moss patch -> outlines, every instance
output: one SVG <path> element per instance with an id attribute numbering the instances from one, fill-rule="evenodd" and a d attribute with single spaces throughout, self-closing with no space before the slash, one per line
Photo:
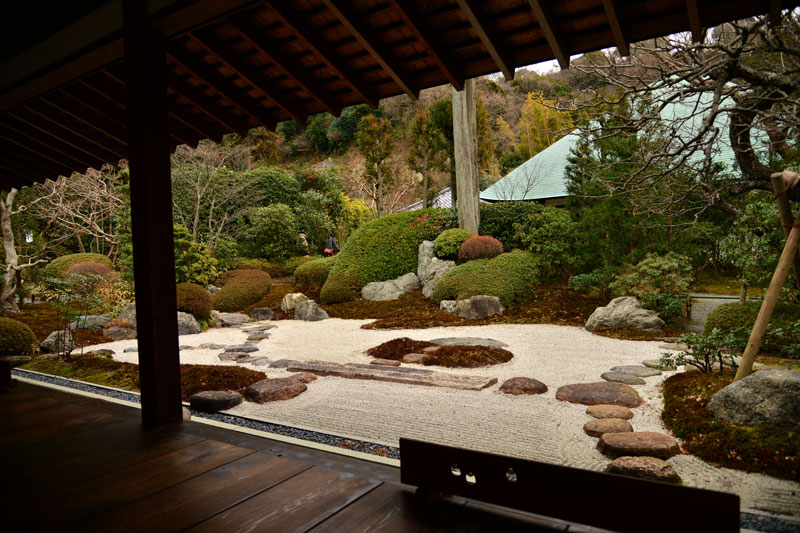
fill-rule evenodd
<path id="1" fill-rule="evenodd" d="M 417 341 L 404 336 L 403 338 L 394 339 L 372 348 L 368 349 L 366 353 L 376 358 L 380 358 L 394 360 L 401 360 L 406 354 L 415 353 L 422 353 L 422 349 L 437 345 L 427 341 Z"/>
<path id="2" fill-rule="evenodd" d="M 33 331 L 36 338 L 36 348 L 38 351 L 38 345 L 53 331 L 64 329 L 65 325 L 62 312 L 48 303 L 37 303 L 22 306 L 20 314 L 12 317 L 26 324 Z M 73 344 L 78 348 L 111 341 L 103 335 L 102 330 L 93 330 L 79 329 L 73 331 Z"/>
<path id="3" fill-rule="evenodd" d="M 469 346 L 456 345 L 452 346 L 440 346 L 438 350 L 432 353 L 428 354 L 423 364 L 429 366 L 438 366 L 456 368 L 475 368 L 508 362 L 513 358 L 513 354 L 506 350 L 480 346 Z M 415 353 L 423 353 L 423 349 L 439 345 L 426 341 L 418 341 L 404 337 L 392 340 L 367 350 L 367 354 L 377 358 L 396 360 L 402 360 L 406 354 Z"/>
<path id="4" fill-rule="evenodd" d="M 672 376 L 663 383 L 664 407 L 662 418 L 666 426 L 678 437 L 684 441 L 684 449 L 702 459 L 721 466 L 752 472 L 758 472 L 781 478 L 795 480 L 800 479 L 800 435 L 782 429 L 764 426 L 751 428 L 733 425 L 715 418 L 706 407 L 713 394 L 732 382 L 733 374 L 689 372 Z"/>

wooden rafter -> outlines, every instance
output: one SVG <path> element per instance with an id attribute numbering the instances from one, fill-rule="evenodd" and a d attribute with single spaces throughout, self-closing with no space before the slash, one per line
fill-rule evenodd
<path id="1" fill-rule="evenodd" d="M 619 18 L 617 0 L 602 0 L 604 9 L 620 56 L 625 57 L 630 55 L 629 44 Z"/>
<path id="2" fill-rule="evenodd" d="M 436 64 L 439 69 L 449 82 L 459 91 L 463 90 L 464 82 L 464 76 L 448 57 L 440 52 L 443 48 L 439 42 L 439 40 L 428 28 L 424 23 L 422 15 L 415 10 L 414 6 L 409 3 L 402 3 L 398 0 L 388 0 L 390 5 L 399 13 L 406 26 L 412 31 L 418 41 L 423 47 L 428 55 Z"/>
<path id="3" fill-rule="evenodd" d="M 4 127 L 0 126 L 0 138 L 10 145 L 16 145 L 21 152 L 26 152 L 31 153 L 43 158 L 62 169 L 65 175 L 70 175 L 73 170 L 79 169 L 82 171 L 90 166 L 80 159 L 51 147 L 35 139 L 30 138 L 16 128 L 7 126 Z"/>
<path id="4" fill-rule="evenodd" d="M 291 10 L 290 3 L 280 1 L 276 2 L 268 1 L 264 3 L 272 8 L 277 15 L 281 23 L 286 27 L 316 56 L 323 60 L 351 89 L 355 93 L 373 109 L 377 108 L 379 99 L 377 93 L 359 80 L 359 77 L 343 58 L 337 56 L 330 45 L 322 41 L 315 32 L 304 31 L 305 24 L 296 13 Z"/>
<path id="5" fill-rule="evenodd" d="M 188 100 L 216 121 L 225 127 L 243 136 L 246 135 L 249 128 L 245 122 L 235 117 L 231 111 L 223 106 L 215 99 L 206 95 L 200 87 L 193 86 L 187 79 L 181 77 L 173 72 L 168 72 L 168 82 L 170 88 Z"/>
<path id="6" fill-rule="evenodd" d="M 555 24 L 555 19 L 550 9 L 549 4 L 545 4 L 540 0 L 529 0 L 530 7 L 534 12 L 538 23 L 544 34 L 550 48 L 562 69 L 569 68 L 570 55 L 562 35 Z"/>
<path id="7" fill-rule="evenodd" d="M 40 157 L 36 157 L 28 151 L 18 151 L 12 152 L 8 150 L 6 143 L 0 144 L 0 157 L 8 161 L 23 162 L 18 168 L 25 169 L 29 169 L 38 174 L 51 177 L 60 175 L 65 167 L 55 165 L 47 161 Z M 22 176 L 26 176 L 23 172 Z"/>
<path id="8" fill-rule="evenodd" d="M 105 116 L 93 111 L 90 107 L 84 105 L 70 96 L 69 93 L 62 91 L 42 98 L 42 102 L 49 106 L 97 131 L 103 135 L 122 145 L 126 143 L 127 134 L 124 127 Z M 80 112 L 74 107 L 75 102 L 79 104 L 79 109 L 91 112 L 90 113 Z"/>
<path id="9" fill-rule="evenodd" d="M 170 129 L 187 129 L 187 134 L 180 136 L 181 143 L 196 147 L 199 138 L 207 138 L 217 142 L 222 139 L 225 131 L 218 122 L 214 122 L 210 119 L 203 121 L 203 115 L 198 115 L 191 109 L 191 105 L 198 106 L 188 98 L 177 92 L 173 87 L 168 90 L 170 98 L 168 104 Z M 189 101 L 190 105 L 182 104 L 178 99 L 182 97 Z"/>
<path id="10" fill-rule="evenodd" d="M 332 0 L 323 0 L 324 4 L 359 42 L 373 58 L 392 78 L 405 93 L 414 100 L 418 99 L 419 91 L 419 84 L 411 81 L 406 73 L 402 72 L 399 66 L 391 57 L 386 49 L 378 43 L 375 36 L 359 29 L 364 25 L 358 21 L 356 15 Z"/>
<path id="11" fill-rule="evenodd" d="M 76 119 L 68 113 L 63 113 L 59 109 L 48 104 L 44 99 L 41 103 L 42 108 L 35 108 L 25 105 L 25 109 L 43 123 L 45 127 L 51 130 L 66 132 L 66 137 L 93 151 L 99 150 L 113 155 L 122 160 L 127 156 L 125 143 L 106 135 L 98 129 L 83 121 Z"/>
<path id="12" fill-rule="evenodd" d="M 498 38 L 490 32 L 484 23 L 486 19 L 481 14 L 475 11 L 474 0 L 456 0 L 462 12 L 492 58 L 496 66 L 504 75 L 507 81 L 513 79 L 515 67 L 510 59 L 498 42 Z"/>
<path id="13" fill-rule="evenodd" d="M 14 120 L 13 124 L 6 121 L 6 127 L 14 131 L 26 139 L 26 142 L 34 142 L 41 140 L 40 144 L 73 160 L 80 163 L 83 169 L 91 167 L 99 162 L 102 164 L 105 160 L 97 155 L 79 147 L 49 131 L 47 127 L 30 120 L 29 116 L 25 113 L 18 110 L 14 113 L 9 113 L 7 117 Z M 108 160 L 112 160 L 116 156 L 112 155 Z"/>
<path id="14" fill-rule="evenodd" d="M 703 40 L 702 27 L 700 21 L 699 10 L 697 0 L 686 0 L 687 14 L 689 23 L 689 27 L 692 35 L 692 42 L 698 43 Z"/>

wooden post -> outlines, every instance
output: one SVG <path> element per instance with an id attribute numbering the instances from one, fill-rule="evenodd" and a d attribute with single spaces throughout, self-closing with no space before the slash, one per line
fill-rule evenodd
<path id="1" fill-rule="evenodd" d="M 792 213 L 786 191 L 784 172 L 771 174 L 771 179 L 778 207 L 781 215 L 781 219 L 785 234 L 788 239 L 793 219 Z M 795 280 L 798 291 L 800 292 L 800 251 L 798 251 L 793 258 L 793 269 L 795 276 Z"/>
<path id="2" fill-rule="evenodd" d="M 775 307 L 795 255 L 800 247 L 800 212 L 790 232 L 786 243 L 755 322 L 734 381 L 738 381 L 751 373 L 753 363 L 758 352 L 768 324 Z"/>
<path id="3" fill-rule="evenodd" d="M 458 91 L 451 86 L 454 138 L 454 150 L 456 166 L 457 204 L 459 227 L 474 233 L 478 233 L 480 219 L 479 204 L 479 187 L 477 139 L 476 100 L 474 89 L 474 79 L 467 79 L 463 91 Z"/>
<path id="4" fill-rule="evenodd" d="M 182 420 L 176 301 L 169 142 L 167 116 L 166 54 L 163 37 L 150 30 L 146 18 L 146 2 L 138 0 L 123 0 L 124 33 L 124 52 L 126 67 L 127 113 L 132 230 L 142 417 L 143 426 L 149 427 Z"/>

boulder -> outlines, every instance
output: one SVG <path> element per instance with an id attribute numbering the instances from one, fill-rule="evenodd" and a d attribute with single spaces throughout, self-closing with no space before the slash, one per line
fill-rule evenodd
<path id="1" fill-rule="evenodd" d="M 629 433 L 607 433 L 601 436 L 597 446 L 600 452 L 610 457 L 631 456 L 649 456 L 667 459 L 680 453 L 680 449 L 675 439 L 667 435 L 655 432 L 633 432 Z"/>
<path id="2" fill-rule="evenodd" d="M 132 347 L 127 347 L 123 349 L 123 353 L 137 353 L 138 351 L 138 346 L 130 346 Z"/>
<path id="3" fill-rule="evenodd" d="M 507 344 L 493 339 L 472 337 L 450 337 L 446 338 L 440 338 L 432 339 L 428 342 L 444 346 L 458 345 L 463 346 L 482 346 L 494 348 L 504 348 L 508 346 Z"/>
<path id="4" fill-rule="evenodd" d="M 616 418 L 605 418 L 601 419 L 596 419 L 587 421 L 583 428 L 586 434 L 593 437 L 599 437 L 608 433 L 618 433 L 633 432 L 633 429 L 631 425 L 627 420 Z"/>
<path id="5" fill-rule="evenodd" d="M 364 300 L 373 301 L 383 301 L 396 299 L 405 294 L 420 287 L 419 279 L 415 273 L 411 272 L 392 280 L 368 283 L 361 291 L 361 296 Z"/>
<path id="6" fill-rule="evenodd" d="M 251 344 L 240 344 L 238 345 L 232 345 L 225 347 L 224 352 L 230 352 L 249 353 L 256 352 L 259 348 Z"/>
<path id="7" fill-rule="evenodd" d="M 402 362 L 409 364 L 423 364 L 427 357 L 425 354 L 415 353 L 411 353 L 403 356 Z"/>
<path id="8" fill-rule="evenodd" d="M 247 400 L 258 403 L 264 403 L 272 401 L 280 401 L 292 398 L 307 390 L 306 384 L 292 378 L 279 378 L 275 379 L 268 379 L 257 382 L 246 388 L 244 396 Z"/>
<path id="9" fill-rule="evenodd" d="M 526 377 L 514 377 L 507 380 L 500 386 L 499 391 L 507 394 L 518 395 L 523 394 L 530 395 L 541 394 L 548 391 L 548 387 L 543 383 L 535 379 Z"/>
<path id="10" fill-rule="evenodd" d="M 328 314 L 317 305 L 317 303 L 312 300 L 308 300 L 300 303 L 294 310 L 294 319 L 306 321 L 317 321 L 327 319 L 329 318 Z"/>
<path id="11" fill-rule="evenodd" d="M 97 350 L 93 350 L 85 352 L 86 356 L 90 354 L 96 356 L 105 357 L 109 357 L 115 354 L 114 350 L 108 349 L 95 349 Z"/>
<path id="12" fill-rule="evenodd" d="M 470 298 L 456 302 L 456 313 L 463 318 L 474 319 L 482 319 L 487 318 L 496 314 L 501 314 L 505 309 L 501 304 L 499 298 L 495 296 L 485 295 L 477 295 Z"/>
<path id="13" fill-rule="evenodd" d="M 132 328 L 113 326 L 104 329 L 103 334 L 106 337 L 116 341 L 121 340 L 135 339 L 137 336 L 137 331 Z"/>
<path id="14" fill-rule="evenodd" d="M 662 459 L 651 457 L 622 456 L 616 459 L 606 468 L 606 472 L 608 473 L 656 481 L 676 484 L 681 483 L 681 478 L 672 466 Z"/>
<path id="15" fill-rule="evenodd" d="M 644 402 L 636 391 L 628 385 L 620 383 L 602 381 L 598 382 L 566 385 L 559 388 L 556 392 L 556 400 L 589 405 L 608 404 L 629 407 L 637 407 Z"/>
<path id="16" fill-rule="evenodd" d="M 288 359 L 280 359 L 273 362 L 268 366 L 271 368 L 289 368 L 287 367 L 301 364 L 300 361 Z"/>
<path id="17" fill-rule="evenodd" d="M 625 373 L 642 378 L 660 375 L 663 373 L 660 370 L 644 366 L 632 365 L 623 365 L 619 366 L 615 366 L 611 368 L 611 372 L 616 372 Z"/>
<path id="18" fill-rule="evenodd" d="M 308 372 L 301 372 L 290 376 L 290 378 L 301 382 L 307 384 L 318 379 L 319 377 L 312 373 Z"/>
<path id="19" fill-rule="evenodd" d="M 712 397 L 707 407 L 716 417 L 737 425 L 748 426 L 759 426 L 768 425 L 800 433 L 800 370 L 792 370 L 781 368 L 760 369 L 748 376 L 723 388 Z"/>
<path id="20" fill-rule="evenodd" d="M 592 332 L 596 330 L 620 328 L 629 328 L 653 331 L 662 331 L 665 322 L 659 318 L 657 312 L 644 309 L 636 298 L 623 296 L 614 299 L 606 307 L 598 307 L 590 316 L 585 326 L 586 330 Z"/>
<path id="21" fill-rule="evenodd" d="M 427 266 L 422 275 L 418 275 L 422 288 L 423 297 L 429 298 L 433 292 L 436 286 L 443 276 L 453 269 L 456 265 L 455 261 L 448 260 L 444 260 L 434 257 Z"/>
<path id="22" fill-rule="evenodd" d="M 266 366 L 270 364 L 270 360 L 268 358 L 264 357 L 259 357 L 261 358 L 255 358 L 259 360 L 254 361 L 250 364 L 252 364 L 255 366 Z"/>
<path id="23" fill-rule="evenodd" d="M 254 356 L 247 354 L 244 356 L 235 360 L 237 364 L 252 364 L 260 366 L 264 366 L 270 363 L 269 362 L 268 358 L 263 356 Z"/>
<path id="24" fill-rule="evenodd" d="M 251 321 L 251 319 L 248 315 L 240 313 L 225 313 L 219 312 L 218 314 L 220 327 L 236 327 L 240 325 Z M 212 313 L 213 316 L 213 310 Z"/>
<path id="25" fill-rule="evenodd" d="M 211 294 L 213 294 L 218 291 L 222 289 L 212 284 L 209 284 L 207 287 L 207 291 Z"/>
<path id="26" fill-rule="evenodd" d="M 218 358 L 223 361 L 234 361 L 238 362 L 241 359 L 243 359 L 251 356 L 247 353 L 241 352 L 224 352 L 220 354 L 219 353 Z"/>
<path id="27" fill-rule="evenodd" d="M 418 249 L 418 262 L 416 274 L 420 280 L 421 280 L 431 261 L 435 257 L 434 246 L 434 242 L 432 241 L 424 240 L 420 245 Z"/>
<path id="28" fill-rule="evenodd" d="M 643 385 L 646 383 L 643 379 L 633 375 L 621 372 L 610 371 L 602 373 L 600 377 L 605 380 L 610 382 L 614 382 L 623 383 L 629 385 Z"/>
<path id="29" fill-rule="evenodd" d="M 50 333 L 40 344 L 40 348 L 43 352 L 50 353 L 62 353 L 71 351 L 74 347 L 73 339 L 71 331 L 67 330 L 58 330 Z"/>
<path id="30" fill-rule="evenodd" d="M 452 313 L 456 313 L 456 300 L 442 300 L 440 303 L 440 310 Z"/>
<path id="31" fill-rule="evenodd" d="M 597 419 L 612 418 L 624 419 L 627 420 L 633 418 L 634 414 L 629 408 L 623 406 L 613 405 L 599 404 L 587 407 L 586 414 Z"/>
<path id="32" fill-rule="evenodd" d="M 211 326 L 217 328 L 222 327 L 222 323 L 220 317 L 220 312 L 216 310 L 212 310 L 210 314 L 211 324 Z"/>
<path id="33" fill-rule="evenodd" d="M 379 358 L 371 360 L 370 364 L 375 365 L 387 366 L 391 366 L 396 367 L 401 365 L 401 361 L 386 359 Z"/>
<path id="34" fill-rule="evenodd" d="M 112 319 L 111 315 L 85 315 L 69 323 L 68 329 L 83 329 L 98 330 L 104 328 Z"/>
<path id="35" fill-rule="evenodd" d="M 119 320 L 127 322 L 131 328 L 136 329 L 137 325 L 136 316 L 136 310 L 135 303 L 130 303 L 125 306 L 118 316 Z"/>
<path id="36" fill-rule="evenodd" d="M 293 310 L 301 303 L 309 300 L 309 298 L 302 293 L 291 293 L 285 295 L 282 300 L 280 307 L 282 311 L 287 312 Z"/>
<path id="37" fill-rule="evenodd" d="M 234 391 L 205 391 L 195 394 L 190 397 L 190 408 L 204 412 L 213 413 L 232 408 L 238 405 L 242 402 L 242 398 L 240 394 Z"/>
<path id="38" fill-rule="evenodd" d="M 202 328 L 192 314 L 179 311 L 177 313 L 178 331 L 178 335 L 184 335 L 197 334 L 202 332 Z"/>
<path id="39" fill-rule="evenodd" d="M 271 320 L 273 315 L 272 310 L 268 308 L 254 308 L 251 312 L 252 319 L 258 321 L 267 320 Z"/>

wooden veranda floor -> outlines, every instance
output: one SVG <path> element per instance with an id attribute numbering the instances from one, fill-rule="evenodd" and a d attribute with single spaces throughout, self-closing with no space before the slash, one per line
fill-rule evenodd
<path id="1" fill-rule="evenodd" d="M 0 497 L 0 529 L 7 531 L 79 530 L 84 531 L 281 531 L 498 531 L 563 529 L 567 526 L 455 499 L 422 505 L 410 488 L 399 485 L 399 469 L 192 422 L 184 422 L 153 430 L 142 431 L 138 409 L 21 382 L 18 387 L 0 392 L 0 465 L 5 495 Z"/>

